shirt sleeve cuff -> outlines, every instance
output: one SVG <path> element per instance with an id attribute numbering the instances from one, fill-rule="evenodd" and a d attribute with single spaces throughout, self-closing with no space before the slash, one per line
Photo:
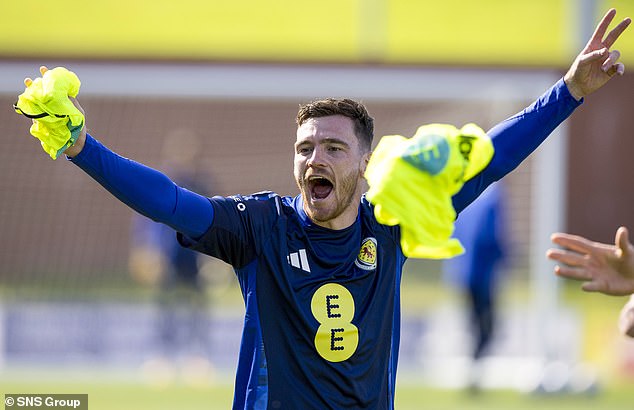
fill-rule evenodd
<path id="1" fill-rule="evenodd" d="M 555 86 L 562 94 L 565 98 L 570 100 L 576 104 L 576 106 L 582 105 L 584 101 L 584 97 L 583 97 L 579 100 L 576 99 L 570 92 L 567 85 L 562 77 L 556 84 Z"/>

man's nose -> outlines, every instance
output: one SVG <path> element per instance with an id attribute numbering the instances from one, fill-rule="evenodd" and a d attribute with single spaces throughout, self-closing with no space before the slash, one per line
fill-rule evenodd
<path id="1" fill-rule="evenodd" d="M 317 147 L 315 148 L 314 148 L 308 160 L 308 166 L 316 167 L 323 166 L 325 165 L 325 161 L 324 152 L 323 150 Z"/>

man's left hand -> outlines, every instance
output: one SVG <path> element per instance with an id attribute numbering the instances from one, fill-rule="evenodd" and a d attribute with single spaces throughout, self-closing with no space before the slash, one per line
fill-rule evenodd
<path id="1" fill-rule="evenodd" d="M 606 31 L 616 14 L 616 9 L 610 9 L 603 18 L 585 47 L 577 57 L 564 77 L 565 82 L 570 92 L 575 99 L 579 100 L 597 90 L 609 81 L 615 74 L 622 75 L 625 69 L 624 64 L 618 61 L 621 53 L 617 50 L 609 50 L 632 21 L 629 17 L 623 20 L 605 36 Z"/>

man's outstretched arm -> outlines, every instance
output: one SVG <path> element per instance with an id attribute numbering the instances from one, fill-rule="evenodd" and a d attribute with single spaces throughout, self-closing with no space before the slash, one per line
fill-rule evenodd
<path id="1" fill-rule="evenodd" d="M 87 134 L 85 125 L 75 143 L 64 152 L 72 161 L 121 201 L 136 211 L 158 222 L 164 223 L 191 238 L 197 238 L 203 235 L 212 224 L 214 212 L 213 207 L 207 198 L 179 186 L 161 172 L 134 161 L 118 155 Z M 75 98 L 70 99 L 80 111 L 85 114 L 83 109 Z"/>
<path id="2" fill-rule="evenodd" d="M 455 210 L 459 212 L 470 203 L 493 182 L 501 178 L 513 170 L 545 140 L 551 132 L 573 112 L 582 102 L 584 97 L 603 87 L 613 76 L 623 74 L 625 67 L 618 61 L 620 54 L 618 50 L 610 50 L 613 44 L 631 23 L 631 18 L 625 18 L 606 35 L 607 29 L 617 13 L 615 9 L 610 9 L 597 26 L 594 33 L 584 48 L 575 59 L 563 79 L 556 84 L 526 109 L 495 126 L 488 133 L 494 143 L 495 153 L 490 164 L 479 175 L 467 182 L 459 193 L 453 199 Z"/>

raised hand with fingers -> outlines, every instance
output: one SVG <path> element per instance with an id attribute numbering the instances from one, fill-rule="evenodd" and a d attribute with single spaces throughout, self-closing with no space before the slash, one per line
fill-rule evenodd
<path id="1" fill-rule="evenodd" d="M 615 239 L 615 246 L 592 241 L 584 237 L 562 233 L 556 233 L 551 236 L 551 241 L 564 249 L 548 249 L 547 257 L 560 263 L 555 268 L 555 273 L 560 276 L 585 282 L 582 286 L 583 290 L 590 292 L 599 292 L 609 295 L 620 296 L 634 294 L 634 247 L 628 237 L 628 230 L 624 227 L 620 227 L 617 231 Z"/>
<path id="2" fill-rule="evenodd" d="M 571 94 L 578 100 L 597 90 L 607 83 L 615 74 L 622 75 L 625 69 L 624 64 L 618 61 L 621 53 L 617 50 L 609 50 L 632 21 L 629 17 L 624 19 L 605 36 L 606 32 L 616 13 L 616 9 L 610 9 L 595 29 L 594 33 L 582 51 L 576 58 L 564 77 L 565 82 Z"/>

